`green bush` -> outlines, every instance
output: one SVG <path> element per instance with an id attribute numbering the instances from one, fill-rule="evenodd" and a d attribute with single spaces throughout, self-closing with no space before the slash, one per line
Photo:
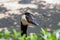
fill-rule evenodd
<path id="1" fill-rule="evenodd" d="M 13 40 L 13 39 L 18 40 L 60 40 L 60 35 L 59 37 L 60 33 L 59 35 L 60 30 L 58 31 L 53 31 L 52 33 L 50 32 L 47 31 L 49 30 L 41 28 L 40 34 L 38 35 L 37 35 L 34 33 L 30 33 L 30 35 L 26 37 L 25 33 L 22 37 L 21 34 L 21 32 L 17 32 L 14 28 L 13 31 L 13 33 L 10 33 L 6 28 L 4 32 L 0 31 L 0 39 L 3 40 L 8 40 L 12 39 Z"/>

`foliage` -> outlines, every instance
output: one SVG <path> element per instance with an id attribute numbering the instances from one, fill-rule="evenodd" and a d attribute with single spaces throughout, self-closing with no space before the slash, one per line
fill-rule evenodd
<path id="1" fill-rule="evenodd" d="M 60 33 L 59 35 L 60 31 L 53 31 L 52 33 L 50 32 L 47 31 L 49 30 L 41 28 L 40 34 L 38 35 L 37 35 L 34 33 L 30 33 L 30 35 L 26 37 L 25 33 L 22 37 L 21 34 L 21 32 L 17 32 L 14 28 L 13 31 L 13 33 L 10 33 L 10 31 L 6 29 L 5 28 L 4 32 L 0 31 L 0 39 L 3 40 L 8 40 L 12 39 L 13 40 L 13 39 L 20 40 L 60 40 Z"/>

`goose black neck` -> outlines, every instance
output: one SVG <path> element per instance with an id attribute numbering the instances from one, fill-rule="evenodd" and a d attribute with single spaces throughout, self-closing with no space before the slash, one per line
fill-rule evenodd
<path id="1" fill-rule="evenodd" d="M 23 25 L 21 21 L 21 33 L 22 31 L 21 36 L 23 36 L 25 34 L 27 37 L 27 26 L 29 25 Z"/>

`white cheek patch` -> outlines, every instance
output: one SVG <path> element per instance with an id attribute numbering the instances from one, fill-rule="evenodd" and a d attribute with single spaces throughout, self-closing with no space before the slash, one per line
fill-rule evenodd
<path id="1" fill-rule="evenodd" d="M 28 25 L 29 24 L 27 20 L 26 21 L 26 16 L 24 14 L 21 19 L 22 24 L 24 25 Z"/>
<path id="2" fill-rule="evenodd" d="M 26 20 L 26 16 L 24 15 L 22 15 L 22 19 Z"/>

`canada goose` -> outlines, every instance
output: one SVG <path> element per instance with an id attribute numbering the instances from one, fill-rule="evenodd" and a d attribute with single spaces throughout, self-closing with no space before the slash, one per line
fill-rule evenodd
<path id="1" fill-rule="evenodd" d="M 28 12 L 26 12 L 26 14 L 25 12 L 23 16 L 22 14 L 21 21 L 21 31 L 22 31 L 21 35 L 26 34 L 27 36 L 27 28 L 29 24 L 39 25 L 34 19 L 33 15 Z"/>

